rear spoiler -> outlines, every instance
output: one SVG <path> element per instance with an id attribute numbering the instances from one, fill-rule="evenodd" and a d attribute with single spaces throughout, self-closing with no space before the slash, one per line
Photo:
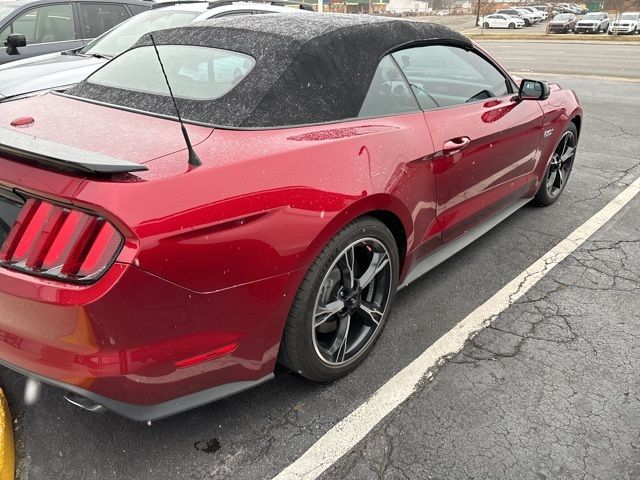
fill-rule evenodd
<path id="1" fill-rule="evenodd" d="M 61 167 L 70 171 L 97 174 L 107 174 L 124 173 L 148 170 L 147 166 L 97 153 L 96 153 L 38 138 L 31 135 L 14 130 L 0 127 L 0 154 L 7 154 L 20 160 L 28 160 L 49 166 Z"/>

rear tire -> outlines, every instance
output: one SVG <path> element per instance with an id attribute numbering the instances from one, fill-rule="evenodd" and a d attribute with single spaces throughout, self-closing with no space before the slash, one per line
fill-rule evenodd
<path id="1" fill-rule="evenodd" d="M 483 28 L 485 29 L 489 29 L 490 27 L 488 22 L 486 22 L 483 24 Z"/>
<path id="2" fill-rule="evenodd" d="M 400 265 L 398 249 L 393 235 L 383 223 L 372 217 L 362 217 L 349 224 L 332 239 L 308 270 L 299 288 L 288 316 L 283 335 L 278 360 L 290 369 L 311 380 L 322 382 L 335 380 L 347 374 L 358 366 L 371 351 L 383 330 L 389 316 L 395 297 Z"/>
<path id="3" fill-rule="evenodd" d="M 534 198 L 533 202 L 539 206 L 549 206 L 557 201 L 564 189 L 571 173 L 576 152 L 578 136 L 577 128 L 573 122 L 569 122 L 562 135 L 550 159 L 541 182 L 539 189 Z"/>

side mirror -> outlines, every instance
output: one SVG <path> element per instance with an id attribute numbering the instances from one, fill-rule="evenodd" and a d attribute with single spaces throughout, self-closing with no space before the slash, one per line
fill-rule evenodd
<path id="1" fill-rule="evenodd" d="M 518 95 L 520 100 L 544 100 L 548 98 L 550 94 L 550 90 L 547 82 L 525 79 L 523 79 L 520 84 Z"/>
<path id="2" fill-rule="evenodd" d="M 11 55 L 15 55 L 19 54 L 18 47 L 26 47 L 27 43 L 25 35 L 18 33 L 14 33 L 9 35 L 5 41 L 5 46 L 7 46 L 7 54 Z"/>

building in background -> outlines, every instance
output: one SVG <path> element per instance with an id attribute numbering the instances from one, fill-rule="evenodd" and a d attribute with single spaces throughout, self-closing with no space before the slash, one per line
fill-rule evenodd
<path id="1" fill-rule="evenodd" d="M 386 11 L 390 13 L 403 15 L 408 14 L 427 14 L 433 9 L 427 0 L 389 0 L 389 2 L 386 6 Z"/>
<path id="2" fill-rule="evenodd" d="M 324 2 L 324 12 L 345 13 L 384 13 L 389 0 L 331 0 L 331 3 Z"/>

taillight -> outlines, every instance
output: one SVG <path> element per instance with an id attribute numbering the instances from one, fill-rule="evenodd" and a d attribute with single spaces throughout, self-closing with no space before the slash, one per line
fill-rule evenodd
<path id="1" fill-rule="evenodd" d="M 123 237 L 111 224 L 102 217 L 37 199 L 30 198 L 26 202 L 0 249 L 0 266 L 38 275 L 69 281 L 88 282 L 96 279 L 105 272 L 115 259 L 123 243 Z"/>

